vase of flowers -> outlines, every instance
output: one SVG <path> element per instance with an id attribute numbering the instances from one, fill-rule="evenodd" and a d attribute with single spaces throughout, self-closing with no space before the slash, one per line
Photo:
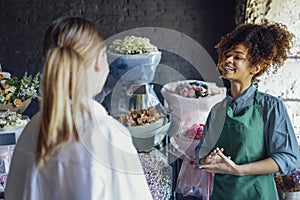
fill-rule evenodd
<path id="1" fill-rule="evenodd" d="M 37 90 L 39 86 L 39 73 L 37 73 L 33 78 L 31 74 L 28 77 L 27 71 L 19 81 L 19 77 L 12 77 L 10 73 L 8 72 L 0 72 L 0 112 L 7 111 L 11 111 L 21 113 L 23 113 L 29 105 L 32 99 L 36 98 L 38 96 L 37 91 Z"/>

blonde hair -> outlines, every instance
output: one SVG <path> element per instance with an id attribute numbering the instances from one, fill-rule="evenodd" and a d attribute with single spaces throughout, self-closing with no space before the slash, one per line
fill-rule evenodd
<path id="1" fill-rule="evenodd" d="M 43 48 L 43 52 L 45 60 L 42 87 L 41 122 L 36 151 L 36 161 L 39 167 L 43 167 L 51 155 L 58 149 L 65 144 L 74 140 L 79 141 L 78 133 L 75 126 L 74 119 L 75 116 L 87 114 L 90 116 L 90 111 L 87 104 L 84 100 L 88 97 L 87 88 L 86 72 L 87 68 L 95 66 L 101 49 L 104 48 L 103 39 L 95 25 L 89 21 L 82 18 L 72 17 L 68 18 L 61 18 L 51 24 L 45 35 Z"/>

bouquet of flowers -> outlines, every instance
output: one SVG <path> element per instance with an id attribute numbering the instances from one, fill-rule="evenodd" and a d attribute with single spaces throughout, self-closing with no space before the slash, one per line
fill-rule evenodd
<path id="1" fill-rule="evenodd" d="M 127 36 L 123 39 L 118 39 L 114 40 L 110 46 L 107 54 L 108 56 L 108 62 L 110 66 L 110 70 L 113 76 L 118 80 L 120 79 L 125 85 L 149 83 L 153 80 L 155 73 L 157 67 L 161 59 L 161 53 L 155 45 L 151 44 L 149 38 L 142 37 L 138 37 L 131 35 L 133 36 Z"/>
<path id="2" fill-rule="evenodd" d="M 131 35 L 133 36 L 127 36 L 122 40 L 123 39 L 118 39 L 114 40 L 110 46 L 109 45 L 109 50 L 114 53 L 122 54 L 127 55 L 141 54 L 154 52 L 158 52 L 158 50 L 156 46 L 152 44 L 151 44 L 149 39 L 144 37 L 138 37 Z"/>
<path id="3" fill-rule="evenodd" d="M 202 136 L 202 135 L 205 125 L 201 123 L 194 123 L 191 127 L 182 129 L 183 130 L 179 130 L 177 134 L 171 137 L 170 140 L 171 143 L 183 156 L 188 158 L 192 160 L 192 159 L 194 155 L 195 149 L 199 142 Z"/>
<path id="4" fill-rule="evenodd" d="M 11 77 L 11 74 L 8 72 L 0 72 L 0 110 L 8 110 L 22 112 L 26 109 L 32 99 L 37 97 L 38 96 L 37 91 L 38 86 L 39 88 L 39 73 L 37 73 L 32 79 L 32 75 L 28 76 L 27 71 L 19 81 L 18 77 Z"/>
<path id="5" fill-rule="evenodd" d="M 0 131 L 1 129 L 4 130 L 9 129 L 11 127 L 21 127 L 26 125 L 28 121 L 28 118 L 24 117 L 20 114 L 15 112 L 9 111 L 4 112 L 0 113 Z"/>
<path id="6" fill-rule="evenodd" d="M 205 125 L 206 124 L 195 124 L 197 123 L 193 124 L 191 128 L 186 130 L 184 133 L 184 136 L 190 138 L 190 139 L 199 140 L 201 139 L 202 135 Z"/>
<path id="7" fill-rule="evenodd" d="M 168 133 L 170 136 L 174 135 L 181 129 L 192 126 L 195 123 L 205 123 L 210 110 L 216 104 L 224 99 L 226 95 L 225 88 L 223 87 L 218 87 L 215 83 L 209 82 L 205 82 L 198 80 L 185 80 L 181 81 L 166 83 L 161 90 L 161 93 L 165 100 L 168 106 L 167 107 L 171 117 L 171 125 Z"/>
<path id="8" fill-rule="evenodd" d="M 145 124 L 149 124 L 154 122 L 163 117 L 161 115 L 156 109 L 150 107 L 149 108 L 140 110 L 134 110 L 130 111 L 130 113 L 125 115 L 121 115 L 119 121 L 124 125 L 128 127 L 135 126 L 143 125 Z"/>
<path id="9" fill-rule="evenodd" d="M 187 83 L 189 82 L 183 82 L 178 85 L 175 90 L 175 93 L 180 95 L 184 97 L 195 98 L 204 97 L 208 96 L 209 92 L 210 92 L 207 84 L 203 82 L 199 81 L 194 81 L 194 82 Z"/>

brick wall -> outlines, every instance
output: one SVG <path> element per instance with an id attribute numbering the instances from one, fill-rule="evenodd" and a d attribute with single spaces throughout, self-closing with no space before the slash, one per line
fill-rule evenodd
<path id="1" fill-rule="evenodd" d="M 289 59 L 285 63 L 283 67 L 279 69 L 278 74 L 265 75 L 261 78 L 261 82 L 259 85 L 260 90 L 281 98 L 287 107 L 296 135 L 297 134 L 299 146 L 300 144 L 300 127 L 299 123 L 300 117 L 300 83 L 299 85 L 300 63 L 299 57 L 300 55 L 300 4 L 300 0 L 248 0 L 248 6 L 246 10 L 246 21 L 249 22 L 259 23 L 261 19 L 265 18 L 273 22 L 278 22 L 286 25 L 288 30 L 294 34 L 293 48 L 291 50 Z"/>
<path id="2" fill-rule="evenodd" d="M 138 0 L 48 0 L 42 1 L 38 0 L 0 0 L 0 62 L 4 71 L 10 71 L 13 75 L 21 77 L 26 70 L 30 75 L 42 70 L 42 63 L 41 52 L 43 36 L 49 24 L 55 19 L 61 16 L 82 16 L 93 21 L 99 26 L 104 38 L 108 38 L 123 31 L 135 28 L 144 27 L 160 27 L 170 29 L 184 34 L 191 38 L 204 47 L 215 62 L 216 54 L 214 47 L 220 37 L 231 30 L 234 26 L 235 0 L 154 0 L 150 1 Z M 184 59 L 177 55 L 167 52 L 163 55 L 162 62 L 183 71 L 186 78 L 200 78 L 201 74 L 194 73 L 193 66 Z M 36 99 L 30 106 L 25 113 L 31 116 L 38 111 L 38 102 Z"/>

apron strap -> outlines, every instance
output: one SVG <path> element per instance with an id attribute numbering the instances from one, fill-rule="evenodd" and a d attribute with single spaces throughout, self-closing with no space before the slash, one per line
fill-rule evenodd
<path id="1" fill-rule="evenodd" d="M 258 90 L 256 89 L 254 96 L 254 104 L 259 104 L 258 97 Z"/>

